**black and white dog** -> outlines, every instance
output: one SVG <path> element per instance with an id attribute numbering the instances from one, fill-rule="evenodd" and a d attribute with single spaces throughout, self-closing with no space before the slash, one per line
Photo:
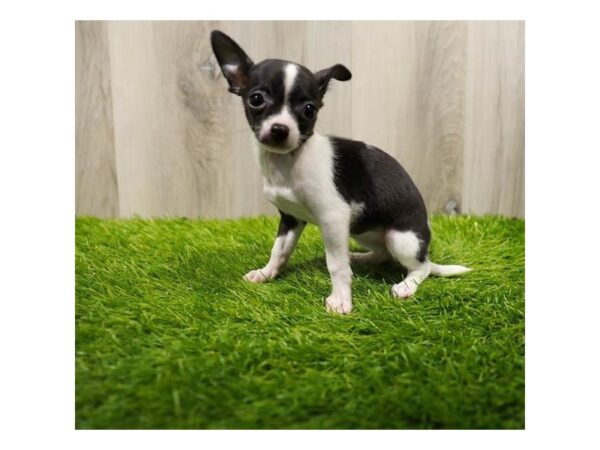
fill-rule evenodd
<path id="1" fill-rule="evenodd" d="M 471 269 L 457 265 L 437 265 L 426 259 L 431 235 L 424 201 L 410 177 L 396 160 L 381 150 L 361 142 L 318 134 L 313 130 L 330 80 L 348 81 L 351 77 L 350 71 L 341 64 L 313 73 L 301 65 L 283 60 L 269 59 L 255 64 L 231 38 L 218 30 L 211 33 L 212 47 L 231 92 L 242 98 L 246 116 L 255 138 L 259 160 L 264 180 L 264 193 L 281 213 L 280 226 L 266 267 L 248 272 L 243 278 L 250 282 L 265 282 L 277 276 L 287 262 L 307 222 L 315 224 L 320 228 L 325 247 L 327 267 L 332 280 L 332 291 L 326 302 L 327 311 L 346 314 L 352 311 L 350 262 L 378 263 L 394 258 L 409 271 L 404 280 L 392 286 L 392 294 L 404 299 L 414 294 L 419 284 L 430 274 L 445 276 L 463 274 Z M 349 240 L 351 236 L 370 251 L 366 253 L 349 254 Z"/>

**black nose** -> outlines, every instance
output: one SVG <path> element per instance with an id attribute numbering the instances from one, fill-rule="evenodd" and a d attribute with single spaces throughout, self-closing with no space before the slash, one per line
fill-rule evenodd
<path id="1" fill-rule="evenodd" d="M 270 134 L 274 141 L 279 142 L 286 140 L 289 134 L 289 130 L 288 126 L 281 124 L 273 124 L 271 127 Z"/>

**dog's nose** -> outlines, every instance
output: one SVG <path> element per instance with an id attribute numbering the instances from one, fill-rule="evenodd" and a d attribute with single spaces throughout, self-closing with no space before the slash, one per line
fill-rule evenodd
<path id="1" fill-rule="evenodd" d="M 286 140 L 289 134 L 289 127 L 283 124 L 276 124 L 278 123 L 271 125 L 270 134 L 274 141 L 279 142 Z"/>

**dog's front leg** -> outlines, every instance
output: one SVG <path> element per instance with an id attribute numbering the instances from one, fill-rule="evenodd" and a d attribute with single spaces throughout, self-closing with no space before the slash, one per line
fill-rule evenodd
<path id="1" fill-rule="evenodd" d="M 268 281 L 276 277 L 288 261 L 300 237 L 305 226 L 305 222 L 300 221 L 295 218 L 280 211 L 281 216 L 277 236 L 273 245 L 269 261 L 266 266 L 261 269 L 253 270 L 244 275 L 244 279 L 249 282 L 260 283 Z"/>
<path id="2" fill-rule="evenodd" d="M 327 311 L 342 314 L 349 314 L 352 310 L 351 284 L 352 280 L 352 272 L 350 267 L 349 248 L 349 218 L 344 215 L 338 215 L 325 218 L 321 223 L 320 227 L 325 247 L 327 267 L 332 281 L 332 293 L 326 300 L 326 305 Z"/>

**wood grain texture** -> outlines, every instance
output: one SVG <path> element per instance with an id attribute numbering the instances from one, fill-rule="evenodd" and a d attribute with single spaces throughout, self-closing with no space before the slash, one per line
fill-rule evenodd
<path id="1" fill-rule="evenodd" d="M 76 28 L 77 131 L 76 142 L 77 213 L 104 216 L 140 216 L 235 217 L 276 213 L 262 194 L 262 179 L 239 97 L 229 94 L 208 41 L 210 30 L 219 28 L 238 40 L 254 61 L 273 57 L 298 61 L 314 71 L 342 62 L 354 73 L 350 82 L 332 81 L 318 122 L 317 131 L 366 141 L 394 155 L 410 173 L 423 194 L 430 211 L 443 211 L 454 201 L 456 211 L 524 215 L 524 26 L 522 22 L 436 22 L 260 21 L 162 22 L 78 22 Z"/>
<path id="2" fill-rule="evenodd" d="M 331 66 L 340 63 L 344 65 L 352 71 L 352 21 L 320 22 L 306 22 L 303 64 L 314 72 Z M 324 101 L 324 108 L 320 111 L 316 128 L 319 133 L 346 137 L 350 137 L 352 133 L 352 84 L 354 80 L 343 82 L 332 80 L 329 85 Z"/>
<path id="3" fill-rule="evenodd" d="M 202 69 L 204 63 L 213 56 L 208 37 L 211 30 L 218 26 L 218 23 L 203 22 L 199 24 L 194 22 L 174 22 L 169 24 L 176 39 L 173 51 L 176 56 L 175 69 L 179 118 L 178 129 L 183 138 L 181 151 L 185 156 L 183 160 L 193 173 L 193 179 L 189 181 L 196 193 L 193 207 L 201 217 L 231 217 L 235 215 L 233 200 L 236 194 L 237 174 L 235 170 L 236 154 L 232 152 L 237 130 L 233 128 L 231 117 L 238 109 L 231 103 L 232 97 L 216 82 L 214 74 L 219 73 L 213 68 L 212 73 Z M 159 29 L 161 24 L 155 24 Z"/>
<path id="4" fill-rule="evenodd" d="M 119 215 L 119 197 L 116 171 L 110 69 L 110 63 L 106 22 L 77 22 L 75 27 L 76 41 L 75 64 L 76 76 L 75 87 L 76 133 L 75 137 L 76 147 L 76 213 L 80 215 L 94 215 L 102 217 L 115 217 Z"/>
<path id="5" fill-rule="evenodd" d="M 145 216 L 165 215 L 174 216 L 218 216 L 223 209 L 226 215 L 229 196 L 228 184 L 231 153 L 223 150 L 230 148 L 230 138 L 226 130 L 219 126 L 224 120 L 218 119 L 227 114 L 227 109 L 220 108 L 220 94 L 204 84 L 197 67 L 203 54 L 208 50 L 197 47 L 210 28 L 209 24 L 201 23 L 201 27 L 191 27 L 185 22 L 110 22 L 109 30 L 114 101 L 115 139 L 117 146 L 117 165 L 120 190 L 120 215 L 127 216 L 138 214 Z"/>
<path id="6" fill-rule="evenodd" d="M 479 214 L 487 213 L 524 216 L 524 143 L 525 133 L 524 88 L 524 22 L 469 22 L 466 107 L 463 191 L 464 211 Z"/>
<path id="7" fill-rule="evenodd" d="M 396 157 L 415 180 L 431 211 L 441 211 L 450 199 L 460 199 L 462 184 L 462 155 L 463 149 L 465 61 L 466 24 L 462 22 L 358 22 L 354 24 L 353 60 L 363 62 L 354 65 L 353 104 L 362 106 L 353 109 L 352 129 L 354 138 L 370 142 Z"/>

